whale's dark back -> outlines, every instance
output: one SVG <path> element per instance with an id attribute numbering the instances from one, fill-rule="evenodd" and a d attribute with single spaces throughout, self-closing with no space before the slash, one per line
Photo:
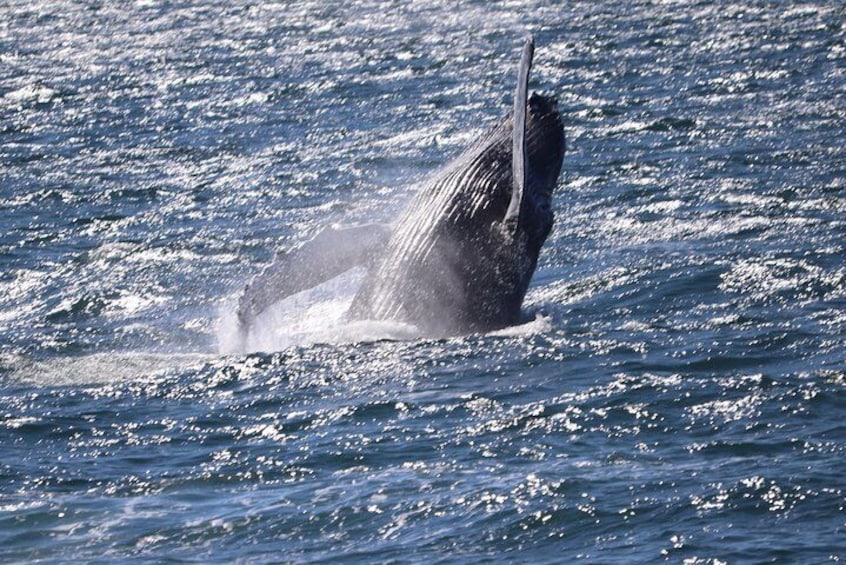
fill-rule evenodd
<path id="1" fill-rule="evenodd" d="M 537 262 L 539 251 L 552 226 L 551 195 L 558 178 L 565 150 L 563 126 L 554 100 L 534 94 L 529 101 L 526 130 L 526 185 L 516 234 L 509 234 L 502 222 L 511 199 L 512 187 L 512 117 L 507 117 L 425 183 L 418 195 L 402 214 L 385 248 L 375 254 L 367 279 L 353 302 L 350 316 L 360 319 L 394 320 L 413 324 L 429 335 L 448 335 L 496 329 L 519 321 L 521 304 Z"/>

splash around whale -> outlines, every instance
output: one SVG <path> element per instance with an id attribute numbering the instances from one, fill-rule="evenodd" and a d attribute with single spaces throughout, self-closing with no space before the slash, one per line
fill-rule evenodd
<path id="1" fill-rule="evenodd" d="M 331 316 L 327 311 L 313 314 L 354 324 L 368 323 L 403 328 L 401 335 L 439 337 L 497 330 L 520 323 L 522 302 L 536 267 L 540 250 L 552 227 L 551 197 L 559 176 L 565 150 L 564 130 L 555 99 L 534 93 L 528 97 L 528 86 L 535 42 L 529 36 L 524 45 L 518 68 L 513 110 L 444 167 L 433 173 L 394 223 L 325 229 L 305 244 L 280 254 L 239 293 L 236 307 L 238 346 L 232 349 L 259 350 L 268 347 L 257 334 L 258 321 L 283 299 L 309 292 L 351 272 L 359 273 L 355 292 L 334 302 Z M 297 324 L 277 308 L 271 324 L 281 326 Z"/>

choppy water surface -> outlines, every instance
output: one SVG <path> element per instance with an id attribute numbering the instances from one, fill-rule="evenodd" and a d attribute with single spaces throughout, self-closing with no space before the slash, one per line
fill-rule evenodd
<path id="1" fill-rule="evenodd" d="M 840 3 L 473 3 L 381 4 L 152 2 L 133 3 L 4 2 L 0 28 L 0 561 L 163 559 L 272 561 L 371 561 L 492 558 L 554 562 L 822 562 L 846 558 L 846 264 L 846 224 L 846 12 Z M 231 296 L 281 248 L 302 242 L 328 223 L 391 219 L 421 180 L 508 111 L 521 38 L 530 29 L 538 42 L 533 88 L 558 94 L 570 149 L 555 197 L 557 220 L 526 302 L 529 324 L 501 332 L 444 340 L 376 340 L 390 328 L 343 325 L 341 314 L 352 280 L 299 297 L 277 312 L 258 354 L 227 355 Z"/>

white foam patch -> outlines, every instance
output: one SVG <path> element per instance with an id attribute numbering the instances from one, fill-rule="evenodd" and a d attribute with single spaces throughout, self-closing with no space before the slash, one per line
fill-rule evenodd
<path id="1" fill-rule="evenodd" d="M 517 337 L 534 335 L 549 332 L 552 328 L 551 318 L 542 314 L 538 314 L 535 319 L 525 323 L 508 327 L 488 333 L 487 335 L 494 336 Z"/>
<path id="2" fill-rule="evenodd" d="M 28 84 L 16 90 L 6 93 L 4 97 L 9 103 L 15 104 L 32 103 L 46 103 L 50 101 L 56 93 L 54 90 L 42 85 L 36 84 Z"/>
<path id="3" fill-rule="evenodd" d="M 10 378 L 15 381 L 46 386 L 60 386 L 94 384 L 109 382 L 122 382 L 147 378 L 151 375 L 168 371 L 185 369 L 205 363 L 214 358 L 210 354 L 192 353 L 182 354 L 130 352 L 122 353 L 112 352 L 73 357 L 59 357 L 43 361 L 31 360 L 21 356 L 9 357 L 2 360 L 2 364 L 11 367 Z"/>

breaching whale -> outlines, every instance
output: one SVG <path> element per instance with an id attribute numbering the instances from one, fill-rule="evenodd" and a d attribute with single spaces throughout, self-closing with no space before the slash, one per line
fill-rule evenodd
<path id="1" fill-rule="evenodd" d="M 237 314 L 242 338 L 246 336 L 257 316 L 278 300 L 315 286 L 360 265 L 366 267 L 366 276 L 347 313 L 349 320 L 382 320 L 412 324 L 424 335 L 438 337 L 494 330 L 520 322 L 522 302 L 537 264 L 539 252 L 553 225 L 551 198 L 561 169 L 565 148 L 564 130 L 555 99 L 534 93 L 529 99 L 528 84 L 534 49 L 533 39 L 528 37 L 523 48 L 512 112 L 444 167 L 429 177 L 398 219 L 391 225 L 378 224 L 339 229 L 329 227 L 303 246 L 281 254 L 246 286 L 238 298 Z"/>

